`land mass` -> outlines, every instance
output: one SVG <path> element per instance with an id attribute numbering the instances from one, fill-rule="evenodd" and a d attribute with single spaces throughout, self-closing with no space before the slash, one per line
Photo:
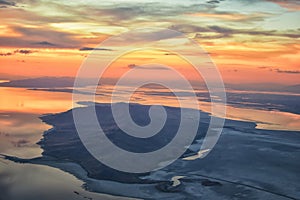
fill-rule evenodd
<path id="1" fill-rule="evenodd" d="M 201 112 L 201 118 L 197 135 L 193 143 L 183 155 L 172 164 L 160 170 L 144 174 L 134 174 L 121 172 L 110 168 L 102 164 L 90 155 L 81 142 L 75 128 L 73 119 L 72 110 L 63 113 L 47 115 L 41 118 L 44 122 L 53 126 L 53 128 L 44 133 L 44 137 L 39 143 L 44 151 L 42 157 L 28 160 L 8 156 L 5 158 L 19 162 L 26 162 L 38 164 L 43 164 L 59 168 L 71 173 L 86 182 L 85 188 L 92 191 L 124 196 L 147 199 L 195 199 L 199 198 L 208 199 L 297 199 L 300 195 L 300 143 L 300 132 L 278 131 L 260 130 L 255 128 L 255 123 L 243 122 L 226 119 L 222 134 L 217 144 L 208 156 L 203 159 L 197 157 L 211 117 L 206 113 Z M 125 149 L 133 151 L 146 151 L 158 149 L 167 144 L 176 132 L 180 118 L 180 108 L 166 107 L 168 118 L 165 129 L 149 142 L 137 142 L 127 137 L 117 128 L 112 116 L 110 104 L 96 104 L 97 116 L 102 119 L 104 127 L 110 140 Z M 131 104 L 130 110 L 136 122 L 141 125 L 149 123 L 148 111 L 150 106 Z M 83 111 L 90 108 L 90 104 L 85 107 L 74 108 Z"/>

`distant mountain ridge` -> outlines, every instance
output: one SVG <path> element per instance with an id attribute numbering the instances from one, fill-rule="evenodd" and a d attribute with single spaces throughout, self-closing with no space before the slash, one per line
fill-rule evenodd
<path id="1" fill-rule="evenodd" d="M 74 78 L 70 77 L 40 77 L 36 78 L 30 78 L 26 79 L 14 80 L 8 82 L 0 83 L 0 86 L 9 87 L 15 87 L 34 88 L 44 88 L 63 87 L 72 87 L 74 83 Z"/>
<path id="2" fill-rule="evenodd" d="M 31 78 L 15 80 L 12 80 L 8 82 L 0 83 L 0 87 L 12 87 L 31 88 L 58 88 L 73 87 L 75 79 L 74 77 L 38 77 L 36 78 Z M 87 79 L 81 79 L 81 83 L 83 87 L 84 86 L 91 85 L 92 81 L 94 81 L 94 79 L 90 79 L 86 78 Z"/>
<path id="3" fill-rule="evenodd" d="M 27 78 L 25 79 L 11 80 L 8 82 L 0 83 L 0 87 L 11 87 L 34 88 L 54 88 L 73 87 L 75 77 L 49 77 L 45 76 L 47 77 Z M 292 85 L 288 85 L 290 86 L 280 84 L 272 83 L 260 83 L 238 84 L 225 84 L 225 89 L 229 89 L 245 91 L 255 91 L 278 92 L 283 92 L 300 93 L 300 84 Z M 82 78 L 81 80 L 82 86 L 87 86 L 92 84 L 96 80 L 93 78 Z M 116 80 L 108 78 L 102 78 L 105 84 L 115 84 Z M 157 85 L 152 85 L 154 84 L 146 86 L 150 88 L 155 88 L 160 86 Z M 201 85 L 198 84 L 196 85 L 205 88 L 205 84 Z"/>
<path id="4" fill-rule="evenodd" d="M 288 93 L 289 92 L 300 93 L 300 84 L 296 84 L 298 85 L 286 86 L 285 89 Z"/>
<path id="5" fill-rule="evenodd" d="M 256 91 L 275 92 L 286 92 L 299 93 L 300 95 L 300 84 L 292 85 L 286 86 L 288 85 L 284 85 L 273 83 L 254 83 L 250 84 L 225 84 L 226 89 L 242 90 L 247 91 Z"/>

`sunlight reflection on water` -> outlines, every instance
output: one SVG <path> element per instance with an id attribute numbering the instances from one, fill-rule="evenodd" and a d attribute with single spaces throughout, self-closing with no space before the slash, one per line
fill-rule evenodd
<path id="1" fill-rule="evenodd" d="M 58 169 L 46 166 L 31 164 L 22 164 L 16 163 L 0 158 L 0 174 L 1 178 L 0 181 L 1 199 L 19 200 L 20 199 L 24 200 L 41 199 L 45 200 L 62 199 L 72 199 L 76 200 L 87 199 L 119 200 L 129 200 L 134 198 L 118 197 L 106 194 L 97 193 L 93 193 L 85 190 L 82 186 L 85 183 L 72 175 L 64 172 Z"/>
<path id="2" fill-rule="evenodd" d="M 0 87 L 0 152 L 11 155 L 15 155 L 21 157 L 35 157 L 41 155 L 42 151 L 40 147 L 36 143 L 41 139 L 43 132 L 51 127 L 42 122 L 38 117 L 44 114 L 51 113 L 57 113 L 65 111 L 72 108 L 72 95 L 68 89 L 66 92 L 51 90 L 52 91 L 30 90 L 23 88 Z M 235 107 L 231 105 L 227 105 L 227 118 L 232 119 L 246 121 L 256 122 L 260 129 L 300 131 L 300 115 L 291 113 L 273 110 L 272 111 L 259 109 Z M 131 97 L 132 102 L 148 105 L 158 104 L 177 107 L 180 105 L 175 97 L 167 88 L 140 88 Z M 103 85 L 97 90 L 96 101 L 100 103 L 110 103 L 111 99 L 110 97 L 113 87 L 108 85 Z M 190 108 L 199 109 L 206 112 L 210 112 L 210 102 L 205 101 L 205 90 L 197 90 L 199 97 L 199 107 L 195 108 L 193 104 L 190 104 Z M 117 95 L 117 101 L 123 101 L 123 96 L 130 89 L 124 87 L 124 92 Z M 189 91 L 178 90 L 184 94 L 183 101 L 189 102 Z M 91 88 L 85 88 L 86 92 L 91 92 Z"/>

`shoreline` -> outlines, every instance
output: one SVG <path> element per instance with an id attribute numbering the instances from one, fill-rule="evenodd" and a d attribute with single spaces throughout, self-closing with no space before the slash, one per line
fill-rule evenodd
<path id="1" fill-rule="evenodd" d="M 152 180 L 152 183 L 128 183 L 109 180 L 90 178 L 86 169 L 75 161 L 67 160 L 44 155 L 41 157 L 29 160 L 27 159 L 19 159 L 15 157 L 6 157 L 10 160 L 40 165 L 44 165 L 60 169 L 67 173 L 74 175 L 77 179 L 84 182 L 83 188 L 88 191 L 126 197 L 139 198 L 172 198 L 177 197 L 184 198 L 188 195 L 192 195 L 193 198 L 201 193 L 201 197 L 205 196 L 219 198 L 222 193 L 226 193 L 229 187 L 231 191 L 250 190 L 252 195 L 259 195 L 259 197 L 272 196 L 272 199 L 276 199 L 280 196 L 289 199 L 297 199 L 292 196 L 297 195 L 297 186 L 294 185 L 296 177 L 293 177 L 297 170 L 297 158 L 295 161 L 293 150 L 300 145 L 294 142 L 300 137 L 300 132 L 278 131 L 264 130 L 256 129 L 256 123 L 231 120 L 227 120 L 224 129 L 220 143 L 206 159 L 192 159 L 187 161 L 183 159 L 179 159 L 173 164 L 161 170 L 153 172 L 146 176 L 141 176 L 143 180 Z M 57 128 L 60 130 L 69 130 L 68 134 L 73 131 L 68 129 L 63 129 L 64 123 L 62 119 L 68 120 L 69 111 L 52 115 L 46 120 L 42 121 L 49 124 L 54 127 L 44 132 L 46 135 L 57 136 L 65 136 L 56 131 L 57 122 L 62 123 L 63 127 Z M 278 182 L 274 181 L 270 182 L 273 177 L 269 174 L 277 174 L 278 178 L 284 175 L 283 170 L 289 170 L 285 168 L 279 169 L 274 168 L 268 163 L 279 162 L 288 162 L 293 171 L 288 171 L 290 179 Z M 172 177 L 185 176 L 180 180 L 180 184 L 172 188 Z M 255 158 L 256 154 L 260 155 L 263 159 L 257 159 L 253 169 L 246 163 Z M 267 183 L 276 184 L 275 188 L 280 187 L 289 183 L 293 185 L 288 188 L 284 187 L 277 191 L 271 187 L 267 186 Z M 261 173 L 259 170 L 263 169 L 269 166 L 268 174 Z M 197 141 L 193 146 L 195 153 L 201 142 Z M 255 177 L 254 180 L 247 180 L 247 175 Z M 236 146 L 230 146 L 227 140 L 233 142 Z M 200 168 L 196 167 L 195 163 L 199 163 Z M 232 161 L 228 163 L 224 163 L 228 159 Z M 195 191 L 191 190 L 195 187 L 199 188 Z M 213 172 L 206 171 L 212 168 Z M 233 169 L 236 174 L 231 174 Z M 60 117 L 58 121 L 53 119 Z M 274 154 L 274 158 L 268 156 Z M 204 176 L 210 180 L 204 180 Z M 274 159 L 280 156 L 279 160 Z M 41 148 L 46 147 L 41 144 Z M 279 147 L 274 149 L 274 145 Z M 224 161 L 219 159 L 224 157 Z M 157 176 L 155 174 L 163 173 Z"/>

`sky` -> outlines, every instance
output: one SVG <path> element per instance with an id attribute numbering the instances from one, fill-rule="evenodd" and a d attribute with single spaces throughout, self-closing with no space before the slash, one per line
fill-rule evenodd
<path id="1" fill-rule="evenodd" d="M 300 84 L 300 22 L 300 1 L 296 0 L 171 0 L 167 1 L 149 0 L 100 0 L 57 1 L 43 0 L 18 0 L 14 1 L 0 0 L 0 79 L 9 79 L 19 77 L 61 76 L 75 76 L 82 63 L 89 53 L 103 41 L 112 36 L 143 27 L 155 27 L 172 29 L 183 33 L 189 38 L 193 39 L 207 52 L 220 71 L 225 83 L 239 84 L 264 83 L 272 83 L 288 85 Z M 183 69 L 187 68 L 183 62 L 175 61 L 177 58 L 166 53 L 143 51 L 139 53 L 133 53 L 115 63 L 115 69 L 141 64 L 140 61 L 154 61 L 172 65 L 176 64 Z M 193 70 L 185 73 L 193 74 Z M 120 70 L 114 70 L 112 75 Z M 100 51 L 105 51 L 105 49 L 97 49 Z"/>

